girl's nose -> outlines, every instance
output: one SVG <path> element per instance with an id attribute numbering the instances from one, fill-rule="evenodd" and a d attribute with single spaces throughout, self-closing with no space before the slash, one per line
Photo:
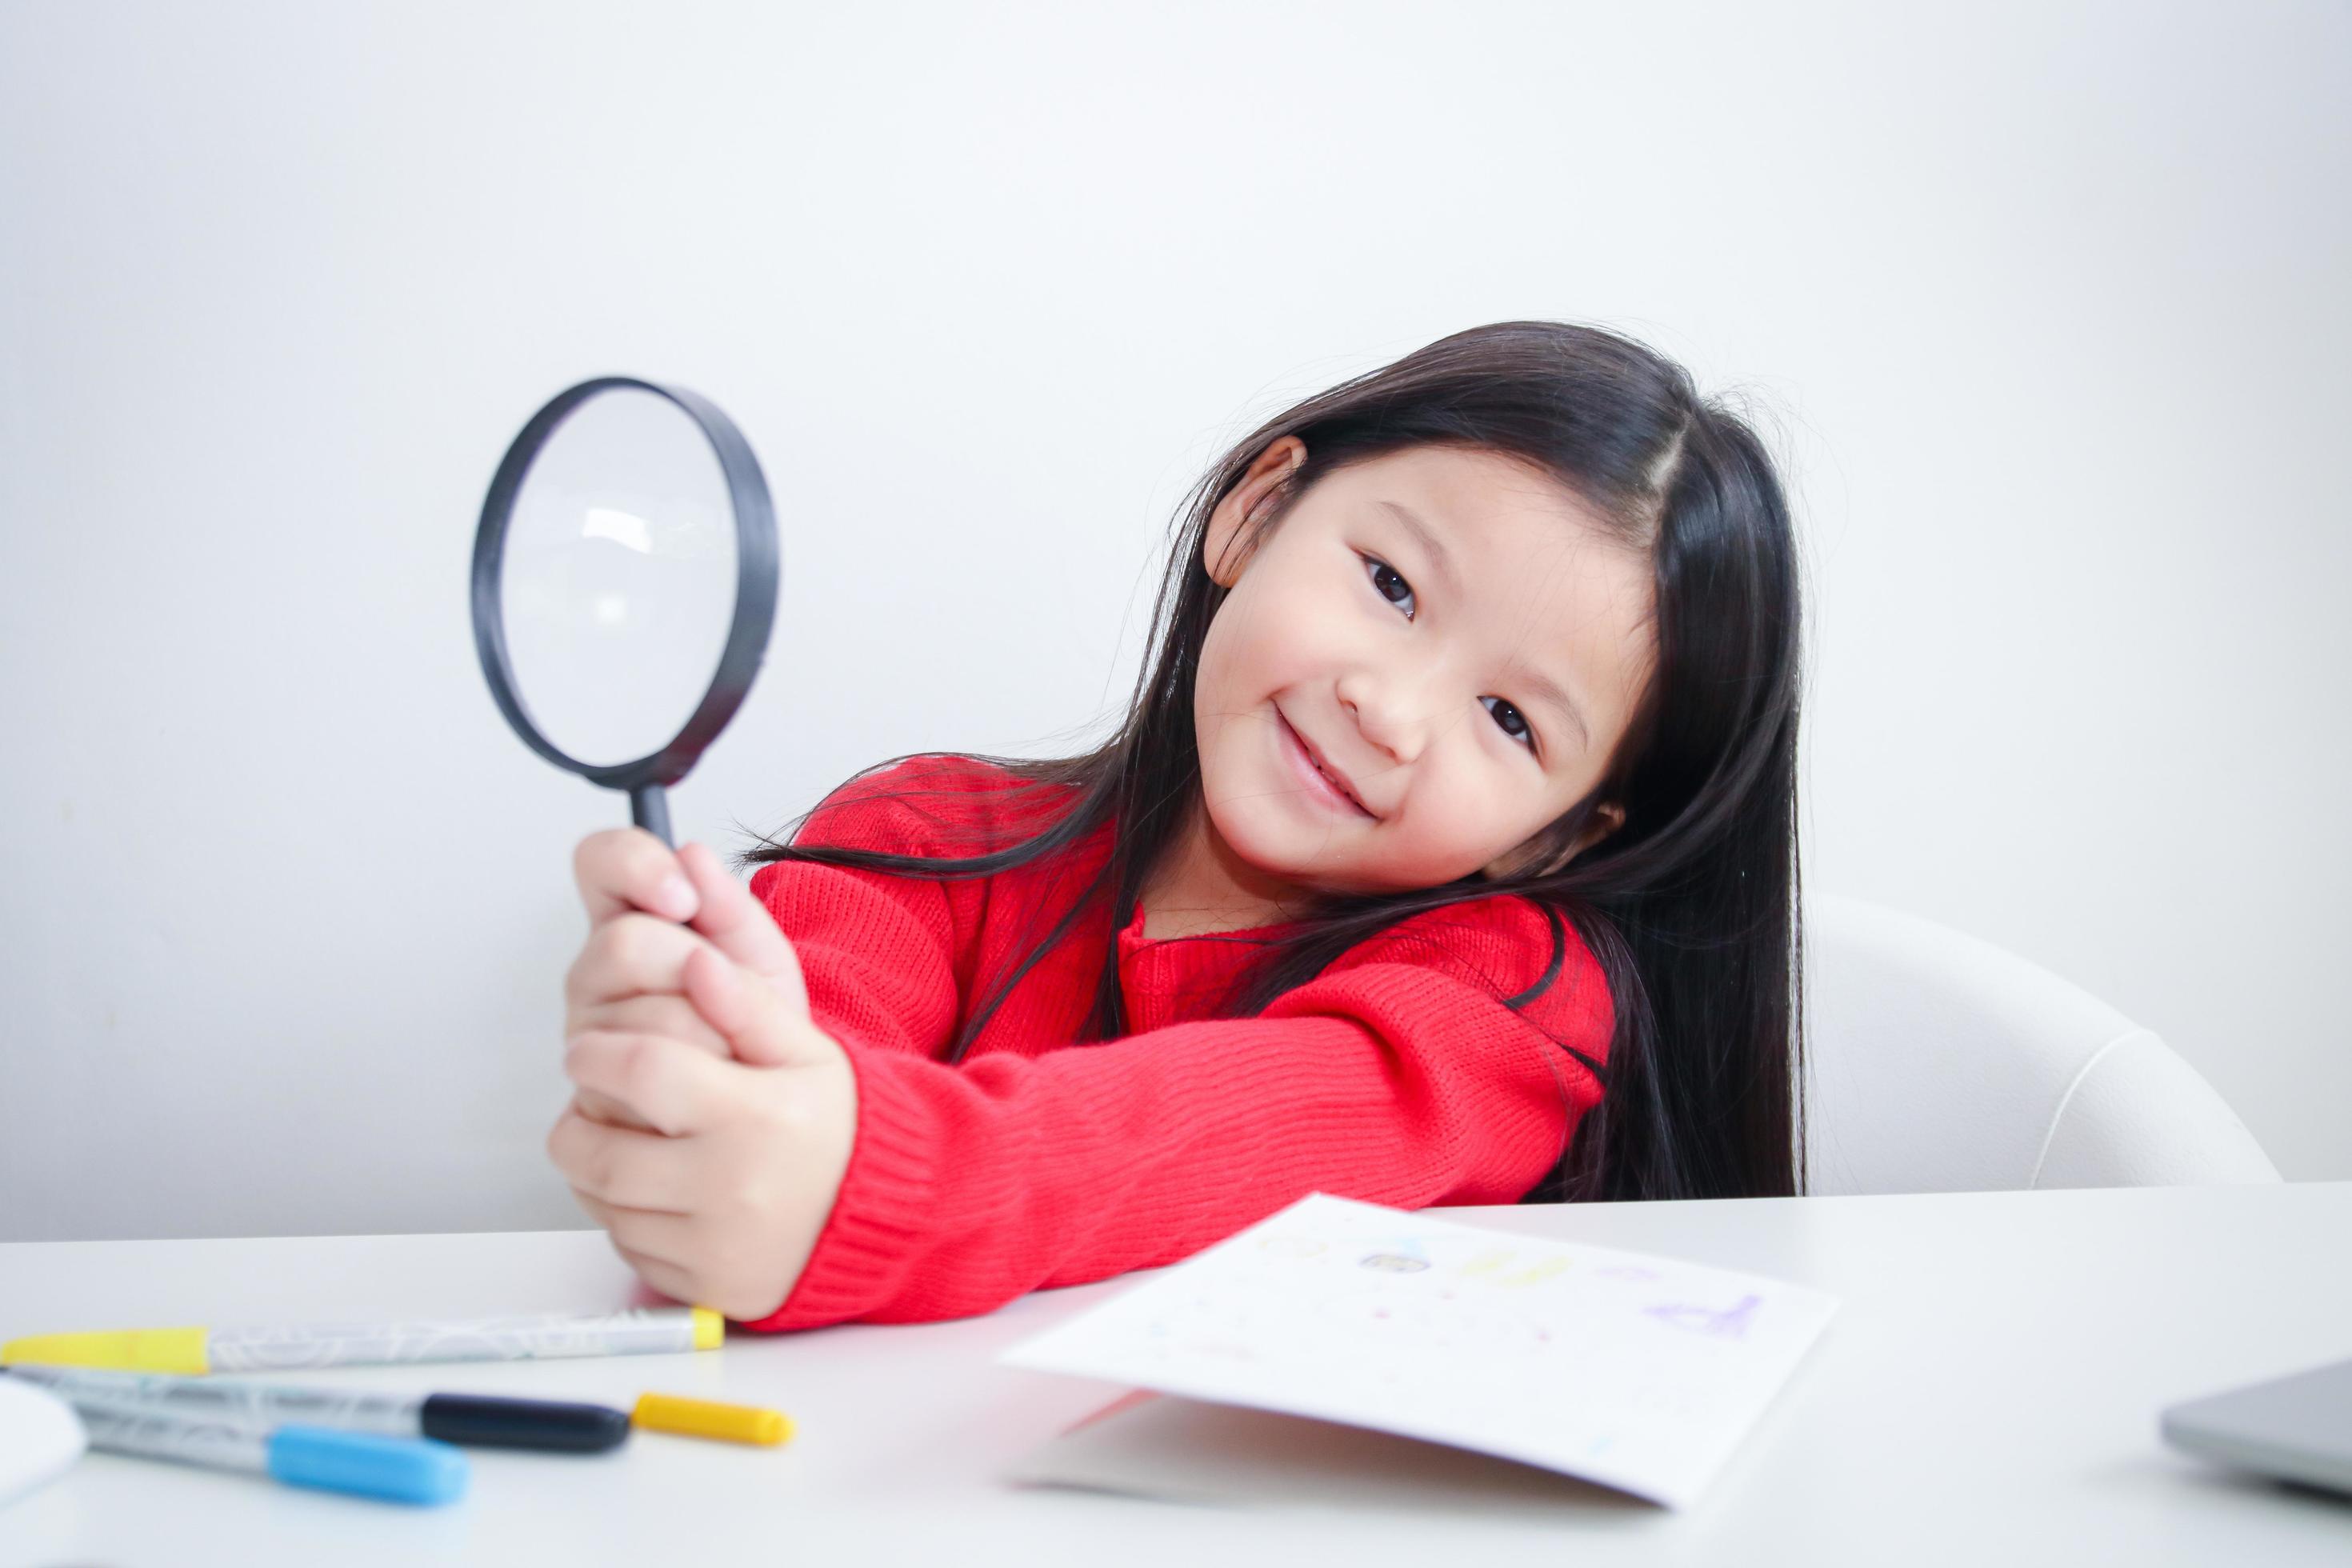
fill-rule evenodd
<path id="1" fill-rule="evenodd" d="M 1378 679 L 1360 669 L 1342 678 L 1337 688 L 1338 700 L 1352 718 L 1368 743 L 1385 754 L 1392 763 L 1408 763 L 1417 755 L 1424 737 L 1426 706 L 1412 681 L 1394 678 Z"/>

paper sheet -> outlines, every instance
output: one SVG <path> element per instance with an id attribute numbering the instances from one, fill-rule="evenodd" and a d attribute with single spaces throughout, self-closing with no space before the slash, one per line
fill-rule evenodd
<path id="1" fill-rule="evenodd" d="M 998 1474 L 1013 1484 L 1068 1487 L 1191 1504 L 1338 1511 L 1360 1520 L 1379 1514 L 1559 1524 L 1654 1510 L 1645 1500 L 1570 1476 L 1461 1448 L 1313 1418 L 1136 1390 L 1011 1461 Z"/>
<path id="2" fill-rule="evenodd" d="M 1496 1455 L 1586 1479 L 1677 1509 L 1696 1501 L 1826 1325 L 1837 1299 L 1799 1285 L 1653 1255 L 1514 1235 L 1317 1194 L 1091 1310 L 1004 1351 L 1001 1363 L 1118 1382 L 1200 1399 L 1341 1422 Z"/>

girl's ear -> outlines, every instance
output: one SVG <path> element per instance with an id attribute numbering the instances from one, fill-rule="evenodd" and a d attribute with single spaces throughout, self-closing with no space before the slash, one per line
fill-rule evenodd
<path id="1" fill-rule="evenodd" d="M 1255 541 L 1244 542 L 1244 524 L 1264 510 L 1263 503 L 1306 458 L 1306 445 L 1296 436 L 1286 436 L 1274 442 L 1255 460 L 1241 482 L 1216 505 L 1203 537 L 1203 566 L 1214 583 L 1228 589 L 1235 585 L 1254 547 Z"/>
<path id="2" fill-rule="evenodd" d="M 1548 876 L 1556 874 L 1577 857 L 1620 828 L 1625 820 L 1622 805 L 1612 802 L 1595 806 L 1591 819 L 1573 841 L 1563 847 L 1553 847 L 1548 856 L 1546 836 L 1540 834 L 1489 863 L 1480 874 L 1489 880 L 1530 874 Z"/>

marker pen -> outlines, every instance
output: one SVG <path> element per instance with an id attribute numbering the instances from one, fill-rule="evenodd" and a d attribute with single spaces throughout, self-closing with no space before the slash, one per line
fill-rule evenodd
<path id="1" fill-rule="evenodd" d="M 199 1375 L 215 1372 L 293 1370 L 346 1364 L 512 1360 L 673 1352 L 719 1348 L 724 1338 L 723 1315 L 704 1306 L 632 1310 L 601 1315 L 546 1314 L 474 1321 L 223 1329 L 195 1327 L 53 1334 L 21 1338 L 0 1344 L 0 1365 L 27 1363 Z"/>
<path id="2" fill-rule="evenodd" d="M 788 1441 L 795 1429 L 789 1416 L 777 1410 L 648 1392 L 638 1399 L 630 1415 L 635 1425 L 654 1430 L 762 1446 L 776 1446 Z"/>
<path id="3" fill-rule="evenodd" d="M 130 1414 L 152 1413 L 184 1420 L 236 1425 L 257 1430 L 296 1425 L 404 1437 L 425 1437 L 457 1445 L 578 1452 L 606 1451 L 625 1440 L 632 1426 L 629 1413 L 600 1405 L 452 1394 L 415 1394 L 264 1384 L 229 1379 L 97 1370 L 18 1363 L 5 1369 L 15 1379 L 43 1386 L 79 1409 Z"/>
<path id="4" fill-rule="evenodd" d="M 416 1504 L 445 1504 L 464 1493 L 468 1473 L 467 1458 L 457 1449 L 437 1442 L 293 1426 L 265 1432 L 230 1424 L 184 1421 L 161 1415 L 77 1408 L 92 1449 L 233 1470 L 264 1473 L 288 1484 Z"/>

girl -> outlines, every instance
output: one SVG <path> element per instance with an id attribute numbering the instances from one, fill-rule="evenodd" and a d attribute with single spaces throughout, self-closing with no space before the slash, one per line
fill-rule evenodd
<path id="1" fill-rule="evenodd" d="M 1463 331 L 1307 401 L 1243 439 L 1190 496 L 1133 706 L 1115 738 L 1087 756 L 1044 762 L 919 753 L 856 778 L 757 853 L 748 892 L 698 844 L 676 856 L 637 829 L 592 836 L 575 858 L 593 931 L 567 981 L 567 1072 L 578 1093 L 549 1139 L 550 1154 L 622 1255 L 654 1288 L 766 1330 L 982 1313 L 1022 1293 L 1174 1262 L 1316 1190 L 1394 1205 L 1787 1194 L 1803 1190 L 1795 822 L 1799 620 L 1794 547 L 1783 491 L 1756 436 L 1671 363 L 1625 337 L 1583 326 L 1518 321 Z"/>

